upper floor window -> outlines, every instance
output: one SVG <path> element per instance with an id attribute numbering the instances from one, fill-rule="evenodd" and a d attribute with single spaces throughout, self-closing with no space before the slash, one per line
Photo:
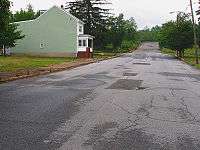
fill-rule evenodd
<path id="1" fill-rule="evenodd" d="M 81 25 L 79 25 L 79 32 L 81 32 L 82 34 L 83 30 L 83 26 Z"/>

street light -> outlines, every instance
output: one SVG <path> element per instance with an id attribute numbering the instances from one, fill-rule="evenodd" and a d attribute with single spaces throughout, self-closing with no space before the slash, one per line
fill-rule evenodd
<path id="1" fill-rule="evenodd" d="M 177 22 L 178 25 L 179 21 L 179 15 L 184 12 L 178 11 L 173 11 L 169 13 L 172 14 L 177 13 L 177 18 L 176 16 Z"/>
<path id="2" fill-rule="evenodd" d="M 192 0 L 190 0 L 190 5 L 192 17 L 193 28 L 194 38 L 195 51 L 196 63 L 197 64 L 199 64 L 198 51 L 199 46 L 198 45 L 197 38 L 197 34 L 195 21 L 194 16 L 193 5 Z"/>

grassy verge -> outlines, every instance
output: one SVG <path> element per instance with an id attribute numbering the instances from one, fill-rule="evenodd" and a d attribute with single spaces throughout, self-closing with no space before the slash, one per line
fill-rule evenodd
<path id="1" fill-rule="evenodd" d="M 27 56 L 10 56 L 8 57 L 0 56 L 0 72 L 12 72 L 23 69 L 35 69 L 43 67 L 47 67 L 51 65 L 57 65 L 68 62 L 78 61 L 78 59 L 67 57 L 63 58 L 45 57 Z M 94 53 L 94 59 L 104 59 L 111 58 L 118 55 L 119 54 L 114 53 L 102 52 L 96 52 L 98 53 Z"/>
<path id="2" fill-rule="evenodd" d="M 175 56 L 176 54 L 176 52 L 170 49 L 163 48 L 162 50 L 161 48 L 161 52 L 165 54 L 172 55 L 170 56 Z"/>
<path id="3" fill-rule="evenodd" d="M 22 56 L 12 56 L 8 57 L 0 56 L 0 72 L 12 72 L 21 69 L 33 69 L 43 67 L 48 67 L 49 65 L 56 64 L 61 64 L 61 63 L 74 61 L 74 58 L 58 58 L 44 57 L 40 57 Z"/>
<path id="4" fill-rule="evenodd" d="M 196 68 L 200 69 L 200 64 L 196 64 L 195 59 L 195 55 L 194 57 L 195 51 L 194 49 L 188 49 L 186 50 L 185 51 L 185 56 L 183 58 L 185 62 L 191 65 L 196 67 Z M 172 50 L 168 49 L 162 49 L 162 51 L 161 49 L 162 53 L 168 54 L 174 56 L 176 55 L 176 52 Z M 200 56 L 199 59 L 200 61 Z"/>
<path id="5" fill-rule="evenodd" d="M 100 52 L 95 52 L 93 56 L 94 56 L 95 59 L 102 59 L 111 58 L 116 56 L 120 54 L 116 53 L 113 53 L 109 52 L 111 53 L 107 52 L 103 52 L 99 51 Z"/>

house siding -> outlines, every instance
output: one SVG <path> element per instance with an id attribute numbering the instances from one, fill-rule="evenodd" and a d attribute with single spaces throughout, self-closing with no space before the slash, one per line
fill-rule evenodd
<path id="1" fill-rule="evenodd" d="M 25 36 L 25 38 L 17 41 L 17 45 L 13 48 L 13 52 L 16 53 L 38 54 L 59 54 L 57 53 L 68 54 L 77 53 L 77 20 L 69 15 L 68 15 L 63 11 L 56 7 L 53 7 L 47 12 L 38 18 L 32 21 L 23 22 L 19 22 L 19 25 L 18 29 L 22 31 L 22 34 L 26 35 Z"/>

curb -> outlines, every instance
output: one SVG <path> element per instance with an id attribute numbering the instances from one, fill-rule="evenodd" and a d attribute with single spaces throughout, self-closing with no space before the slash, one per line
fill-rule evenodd
<path id="1" fill-rule="evenodd" d="M 121 55 L 118 55 L 111 57 L 99 59 L 95 60 L 96 59 L 90 60 L 85 61 L 87 62 L 75 62 L 68 66 L 64 67 L 50 67 L 38 68 L 34 70 L 35 69 L 25 69 L 21 71 L 23 72 L 19 75 L 17 74 L 20 74 L 16 72 L 14 73 L 10 73 L 10 77 L 0 77 L 0 84 L 21 79 L 29 78 L 38 76 L 42 75 L 46 75 L 52 73 L 68 70 L 83 66 L 88 65 L 94 63 L 98 63 L 98 62 L 107 60 L 116 58 L 122 56 L 123 56 L 123 54 L 119 54 Z M 61 63 L 60 66 L 62 65 Z"/>

